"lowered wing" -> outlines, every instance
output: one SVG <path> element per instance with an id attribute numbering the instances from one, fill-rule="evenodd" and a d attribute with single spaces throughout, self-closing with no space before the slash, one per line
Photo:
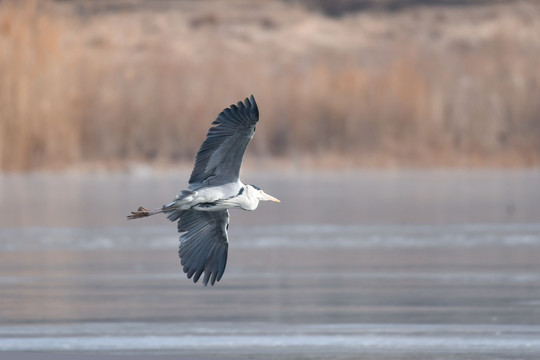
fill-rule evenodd
<path id="1" fill-rule="evenodd" d="M 227 230 L 229 219 L 229 215 L 227 210 L 219 211 L 199 211 L 191 209 L 182 214 L 178 223 L 178 230 L 181 234 L 180 239 L 179 254 L 184 273 L 196 283 L 204 271 L 203 283 L 206 286 L 210 280 L 211 285 L 220 280 L 224 272 L 227 260 L 228 244 L 228 239 Z"/>
<path id="2" fill-rule="evenodd" d="M 215 186 L 237 181 L 243 156 L 249 142 L 253 136 L 259 116 L 258 108 L 253 95 L 241 102 L 223 110 L 212 124 L 206 138 L 197 154 L 195 164 L 189 181 L 190 189 L 196 189 L 202 186 Z"/>

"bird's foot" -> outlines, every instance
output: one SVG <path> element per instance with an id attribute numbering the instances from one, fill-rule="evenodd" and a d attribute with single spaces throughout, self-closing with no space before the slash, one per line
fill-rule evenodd
<path id="1" fill-rule="evenodd" d="M 144 217 L 150 216 L 150 211 L 147 209 L 141 206 L 135 212 L 131 212 L 131 215 L 129 215 L 128 214 L 127 219 L 136 219 Z"/>

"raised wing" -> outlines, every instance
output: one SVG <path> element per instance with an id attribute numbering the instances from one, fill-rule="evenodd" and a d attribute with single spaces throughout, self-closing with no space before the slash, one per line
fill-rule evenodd
<path id="1" fill-rule="evenodd" d="M 206 139 L 197 153 L 196 160 L 189 182 L 190 188 L 194 189 L 200 186 L 214 186 L 237 181 L 239 176 L 240 167 L 245 150 L 254 133 L 259 116 L 258 107 L 252 94 L 249 99 L 247 97 L 244 101 L 223 110 L 212 124 L 213 125 L 208 132 Z"/>
<path id="2" fill-rule="evenodd" d="M 178 223 L 178 230 L 181 234 L 180 239 L 179 254 L 184 273 L 196 283 L 204 271 L 203 283 L 206 286 L 210 280 L 211 285 L 220 280 L 224 272 L 226 266 L 228 249 L 228 239 L 227 230 L 229 219 L 229 215 L 227 210 L 219 211 L 199 211 L 191 209 L 182 214 Z"/>

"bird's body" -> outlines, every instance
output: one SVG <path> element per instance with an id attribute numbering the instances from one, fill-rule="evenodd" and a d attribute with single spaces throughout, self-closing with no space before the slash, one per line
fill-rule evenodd
<path id="1" fill-rule="evenodd" d="M 158 211 L 173 215 L 178 211 L 193 209 L 201 211 L 216 211 L 236 208 L 240 208 L 244 210 L 254 210 L 258 205 L 259 200 L 252 189 L 258 190 L 252 185 L 245 185 L 238 180 L 237 182 L 224 184 L 224 185 L 202 188 L 192 191 L 184 190 L 179 193 L 174 201 L 160 208 Z"/>
<path id="2" fill-rule="evenodd" d="M 227 262 L 229 209 L 255 210 L 261 200 L 280 201 L 253 185 L 246 185 L 239 180 L 239 172 L 244 152 L 255 131 L 259 116 L 258 108 L 253 96 L 224 110 L 213 123 L 197 155 L 195 165 L 189 181 L 189 190 L 182 190 L 172 202 L 152 211 L 141 208 L 129 215 L 128 219 L 142 218 L 159 213 L 165 213 L 170 221 L 178 221 L 178 230 L 181 234 L 179 252 L 184 271 L 196 283 L 204 272 L 203 283 L 212 285 L 222 277 Z"/>

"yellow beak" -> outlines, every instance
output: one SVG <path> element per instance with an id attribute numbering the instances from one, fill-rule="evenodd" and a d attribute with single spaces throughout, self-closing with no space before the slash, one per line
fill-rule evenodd
<path id="1" fill-rule="evenodd" d="M 264 195 L 264 200 L 272 201 L 276 202 L 280 202 L 280 200 L 272 196 L 265 193 L 263 193 Z"/>

